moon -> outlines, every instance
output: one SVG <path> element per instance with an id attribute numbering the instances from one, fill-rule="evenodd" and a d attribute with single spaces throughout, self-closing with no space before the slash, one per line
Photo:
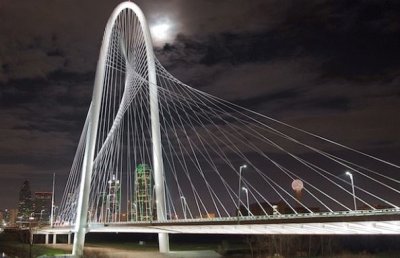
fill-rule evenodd
<path id="1" fill-rule="evenodd" d="M 302 190 L 304 186 L 302 181 L 298 179 L 297 179 L 293 180 L 293 181 L 291 185 L 293 190 L 297 192 Z"/>
<path id="2" fill-rule="evenodd" d="M 155 44 L 163 44 L 171 40 L 173 36 L 172 29 L 173 25 L 171 21 L 167 19 L 162 19 L 164 20 L 159 21 L 153 25 L 150 26 L 150 29 L 151 35 Z"/>

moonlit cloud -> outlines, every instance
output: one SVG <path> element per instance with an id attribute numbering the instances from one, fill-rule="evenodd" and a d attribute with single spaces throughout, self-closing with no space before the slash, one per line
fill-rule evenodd
<path id="1" fill-rule="evenodd" d="M 165 41 L 168 37 L 168 30 L 170 29 L 170 25 L 165 23 L 160 23 L 162 24 L 158 24 L 151 27 L 151 32 L 153 39 L 157 42 L 161 42 Z"/>
<path id="2" fill-rule="evenodd" d="M 164 19 L 158 19 L 154 24 L 150 24 L 150 30 L 153 41 L 156 47 L 157 46 L 161 46 L 167 43 L 171 43 L 176 36 L 176 32 L 174 30 L 174 24 L 171 20 L 167 18 L 162 18 Z"/>

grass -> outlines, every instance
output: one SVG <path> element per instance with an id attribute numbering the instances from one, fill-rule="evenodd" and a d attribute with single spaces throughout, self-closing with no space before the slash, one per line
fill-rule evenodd
<path id="1" fill-rule="evenodd" d="M 186 243 L 182 244 L 183 243 L 176 244 L 178 243 L 172 243 L 170 248 L 171 248 L 172 251 L 182 251 L 201 250 L 217 250 L 218 246 L 217 244 L 211 244 L 207 243 L 195 244 Z"/>
<path id="2" fill-rule="evenodd" d="M 66 254 L 66 253 L 63 249 L 52 248 L 40 245 L 34 245 L 30 246 L 29 244 L 22 243 L 11 241 L 7 241 L 3 242 L 4 241 L 0 242 L 0 250 L 5 253 L 9 255 L 21 257 L 29 257 L 30 252 L 32 257 L 38 257 L 36 256 L 46 255 L 50 256 L 60 254 Z"/>
<path id="3" fill-rule="evenodd" d="M 146 244 L 142 245 L 141 245 L 138 243 L 125 242 L 117 243 L 101 242 L 103 243 L 89 243 L 85 246 L 96 247 L 107 247 L 126 250 L 131 250 L 150 251 L 154 251 L 158 250 L 158 243 L 150 243 L 146 242 Z"/>

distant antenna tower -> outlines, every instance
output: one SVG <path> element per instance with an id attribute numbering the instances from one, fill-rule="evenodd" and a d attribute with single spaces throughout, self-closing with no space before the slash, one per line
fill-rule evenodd
<path id="1" fill-rule="evenodd" d="M 136 168 L 135 184 L 134 201 L 132 204 L 133 219 L 137 221 L 149 221 L 153 220 L 152 192 L 153 192 L 152 172 L 150 166 L 146 164 L 139 164 Z"/>

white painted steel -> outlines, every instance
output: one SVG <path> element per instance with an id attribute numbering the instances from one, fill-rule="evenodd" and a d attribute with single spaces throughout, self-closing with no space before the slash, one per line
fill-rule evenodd
<path id="1" fill-rule="evenodd" d="M 77 213 L 75 227 L 75 232 L 73 248 L 73 255 L 82 257 L 85 238 L 85 235 L 88 229 L 87 218 L 90 189 L 90 184 L 92 175 L 95 146 L 97 135 L 101 101 L 102 97 L 106 61 L 111 38 L 112 29 L 118 16 L 123 10 L 128 9 L 132 10 L 136 15 L 140 23 L 145 40 L 150 92 L 150 101 L 152 132 L 153 154 L 153 165 L 157 203 L 157 220 L 164 220 L 166 217 L 165 192 L 163 181 L 164 177 L 161 147 L 161 140 L 159 122 L 157 84 L 156 79 L 154 55 L 151 37 L 147 23 L 143 13 L 137 5 L 131 2 L 123 2 L 116 7 L 108 21 L 105 31 L 98 61 L 94 86 L 89 123 L 87 135 L 87 142 L 85 150 L 84 163 L 82 170 L 80 191 L 77 208 Z M 168 234 L 160 232 L 159 237 L 160 252 L 169 252 Z"/>
<path id="2" fill-rule="evenodd" d="M 94 224 L 89 227 L 89 232 L 108 232 L 131 233 L 161 233 L 166 234 L 170 233 L 189 234 L 247 234 L 256 235 L 260 234 L 265 235 L 279 234 L 308 235 L 394 235 L 400 235 L 400 220 L 394 220 L 392 221 L 368 221 L 346 222 L 328 222 L 320 223 L 316 222 L 304 223 L 283 223 L 261 224 L 249 224 L 217 225 L 204 224 L 198 225 L 142 225 L 138 224 L 134 225 L 114 225 Z M 43 228 L 32 233 L 37 234 L 67 234 L 72 232 L 72 228 L 61 228 L 57 229 L 53 228 Z"/>

